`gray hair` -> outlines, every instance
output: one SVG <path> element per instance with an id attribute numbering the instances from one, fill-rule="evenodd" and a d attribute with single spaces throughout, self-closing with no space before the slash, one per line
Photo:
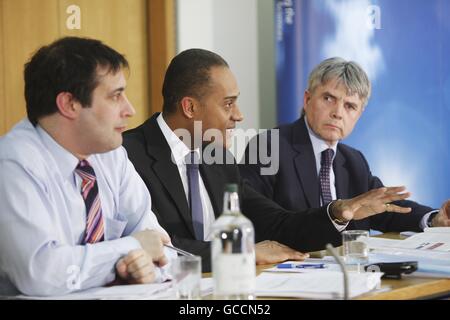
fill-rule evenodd
<path id="1" fill-rule="evenodd" d="M 307 90 L 312 93 L 316 89 L 318 85 L 325 85 L 328 81 L 336 79 L 347 88 L 347 94 L 352 95 L 356 93 L 363 102 L 363 107 L 366 106 L 371 94 L 371 85 L 367 75 L 363 69 L 355 61 L 347 61 L 339 57 L 333 57 L 323 61 L 313 69 L 309 76 Z"/>

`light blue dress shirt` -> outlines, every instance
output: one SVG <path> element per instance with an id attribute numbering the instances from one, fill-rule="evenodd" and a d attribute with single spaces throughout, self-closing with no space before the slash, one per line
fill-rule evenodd
<path id="1" fill-rule="evenodd" d="M 65 294 L 75 291 L 105 285 L 115 279 L 115 262 L 132 250 L 141 248 L 139 242 L 129 235 L 145 229 L 154 229 L 165 232 L 159 224 L 151 209 L 151 198 L 145 185 L 128 159 L 125 149 L 121 147 L 106 153 L 92 155 L 87 159 L 95 170 L 100 196 L 105 229 L 105 241 L 94 244 L 81 245 L 86 227 L 86 208 L 80 192 L 81 178 L 73 172 L 78 163 L 78 159 L 62 147 L 39 126 L 35 127 L 27 120 L 22 120 L 6 135 L 0 138 L 0 294 L 10 295 L 19 293 L 44 296 Z"/>

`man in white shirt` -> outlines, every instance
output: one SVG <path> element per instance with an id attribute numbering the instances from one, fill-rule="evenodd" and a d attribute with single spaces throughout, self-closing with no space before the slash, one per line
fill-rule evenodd
<path id="1" fill-rule="evenodd" d="M 136 172 L 121 144 L 128 118 L 134 115 L 135 111 L 125 95 L 126 80 L 123 73 L 129 66 L 124 56 L 97 40 L 67 37 L 41 48 L 25 66 L 25 98 L 28 118 L 21 121 L 0 140 L 0 234 L 0 294 L 6 295 L 18 294 L 52 296 L 113 283 L 146 283 L 161 280 L 160 268 L 169 262 L 162 245 L 171 241 L 151 210 L 151 198 L 144 183 Z"/>

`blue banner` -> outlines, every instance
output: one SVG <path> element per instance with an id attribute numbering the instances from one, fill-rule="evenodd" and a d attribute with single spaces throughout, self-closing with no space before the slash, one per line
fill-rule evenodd
<path id="1" fill-rule="evenodd" d="M 412 199 L 438 208 L 450 195 L 450 18 L 450 1 L 446 0 L 283 0 L 275 0 L 278 124 L 295 121 L 300 114 L 307 77 L 312 68 L 326 58 L 337 56 L 356 61 L 366 70 L 372 83 L 372 97 L 353 133 L 343 142 L 361 150 L 367 157 L 374 175 L 379 176 L 386 185 L 406 185 L 412 193 Z"/>

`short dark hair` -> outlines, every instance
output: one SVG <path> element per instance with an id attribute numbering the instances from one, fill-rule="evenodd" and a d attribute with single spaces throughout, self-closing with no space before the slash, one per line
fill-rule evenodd
<path id="1" fill-rule="evenodd" d="M 77 101 L 81 103 L 83 107 L 90 107 L 92 100 L 92 93 L 98 84 L 97 67 L 108 68 L 109 72 L 115 73 L 124 68 L 128 68 L 128 62 L 124 56 L 98 40 L 75 37 L 64 37 L 47 46 L 40 48 L 25 65 L 24 73 L 26 106 L 28 119 L 35 126 L 41 117 L 57 112 L 56 97 L 60 92 L 70 92 Z"/>
<path id="2" fill-rule="evenodd" d="M 162 91 L 163 99 L 163 113 L 168 114 L 175 112 L 178 104 L 184 96 L 192 96 L 201 100 L 208 90 L 210 81 L 210 69 L 213 67 L 229 67 L 226 61 L 217 54 L 207 50 L 201 49 L 190 49 L 180 53 L 174 57 L 169 65 L 165 75 Z"/>

